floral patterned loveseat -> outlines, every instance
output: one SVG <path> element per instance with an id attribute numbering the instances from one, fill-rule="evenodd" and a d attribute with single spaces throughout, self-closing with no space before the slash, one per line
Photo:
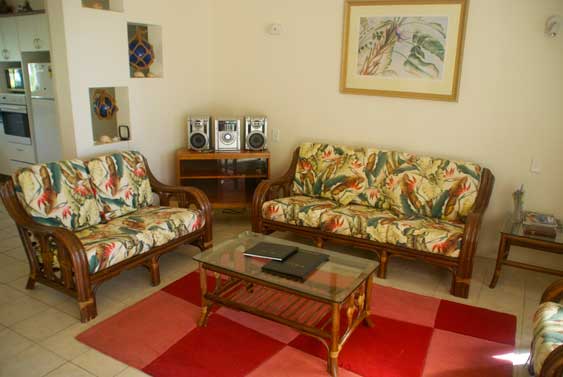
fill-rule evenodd
<path id="1" fill-rule="evenodd" d="M 467 298 L 471 278 L 473 259 L 482 218 L 491 194 L 494 178 L 490 171 L 472 163 L 423 156 L 374 148 L 355 148 L 332 144 L 304 143 L 295 151 L 292 164 L 286 174 L 281 178 L 262 182 L 255 191 L 252 208 L 253 231 L 266 233 L 276 230 L 292 231 L 315 239 L 317 246 L 321 247 L 326 240 L 338 241 L 376 252 L 380 260 L 379 277 L 385 277 L 389 257 L 393 255 L 420 259 L 445 267 L 453 272 L 452 294 Z"/>
<path id="2" fill-rule="evenodd" d="M 150 171 L 144 157 L 138 152 L 126 151 L 102 156 L 86 161 L 75 159 L 35 165 L 17 171 L 11 180 L 2 185 L 0 194 L 7 210 L 17 225 L 29 262 L 30 270 L 27 288 L 32 289 L 36 281 L 55 288 L 77 298 L 83 323 L 95 317 L 97 313 L 94 291 L 99 284 L 126 269 L 141 265 L 149 268 L 153 285 L 160 284 L 159 257 L 164 253 L 182 244 L 192 243 L 203 249 L 212 245 L 210 202 L 204 193 L 196 188 L 167 186 L 157 181 Z M 159 205 L 153 205 L 153 194 L 159 195 Z M 172 198 L 177 201 L 179 207 L 168 207 Z"/>
<path id="3" fill-rule="evenodd" d="M 531 358 L 529 366 L 530 374 L 540 377 L 559 377 L 563 375 L 563 279 L 554 282 L 546 289 L 542 297 L 540 305 L 536 311 L 533 322 L 534 330 L 532 343 Z"/>

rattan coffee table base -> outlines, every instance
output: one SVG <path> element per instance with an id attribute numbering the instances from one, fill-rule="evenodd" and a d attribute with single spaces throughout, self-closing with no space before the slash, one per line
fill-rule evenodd
<path id="1" fill-rule="evenodd" d="M 338 356 L 345 343 L 356 328 L 361 324 L 372 327 L 369 312 L 373 277 L 373 272 L 341 303 L 336 303 L 289 289 L 281 284 L 274 284 L 205 264 L 200 262 L 200 281 L 202 296 L 202 311 L 198 324 L 199 328 L 206 326 L 213 305 L 218 305 L 249 313 L 290 327 L 302 333 L 317 339 L 327 348 L 327 372 L 333 376 L 338 376 Z M 211 291 L 207 291 L 207 280 L 210 270 L 215 278 L 215 288 Z M 346 328 L 340 328 L 345 322 Z M 345 320 L 341 322 L 342 315 Z"/>

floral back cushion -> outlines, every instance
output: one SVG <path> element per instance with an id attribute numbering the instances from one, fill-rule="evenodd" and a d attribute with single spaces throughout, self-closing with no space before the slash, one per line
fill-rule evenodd
<path id="1" fill-rule="evenodd" d="M 345 205 L 349 203 L 366 188 L 366 179 L 364 171 L 364 149 L 355 149 L 343 146 L 324 144 L 305 143 L 300 146 L 299 157 L 294 178 L 293 189 L 294 194 L 330 199 Z"/>
<path id="2" fill-rule="evenodd" d="M 474 205 L 478 192 L 481 175 L 481 167 L 473 163 L 417 156 L 410 153 L 392 152 L 392 160 L 387 175 L 378 187 L 386 199 L 386 204 L 392 210 L 405 216 L 423 216 L 452 221 L 464 221 Z"/>
<path id="3" fill-rule="evenodd" d="M 21 169 L 14 174 L 13 179 L 18 197 L 27 212 L 35 221 L 44 225 L 62 227 L 71 230 L 78 230 L 101 223 L 101 208 L 96 200 L 94 190 L 90 182 L 87 170 L 83 162 L 79 160 L 67 160 L 62 161 L 35 165 Z"/>
<path id="4" fill-rule="evenodd" d="M 387 176 L 396 168 L 395 163 L 394 152 L 372 148 L 366 148 L 364 153 L 365 155 L 365 164 L 364 171 L 366 178 L 366 182 L 365 189 L 357 196 L 352 201 L 353 204 L 360 204 L 380 209 L 387 210 L 391 208 L 389 201 L 383 193 L 382 186 Z"/>
<path id="5" fill-rule="evenodd" d="M 87 166 L 90 173 L 92 183 L 97 193 L 97 198 L 103 210 L 105 220 L 116 218 L 132 212 L 140 208 L 148 206 L 152 204 L 152 192 L 143 157 L 139 152 L 133 151 L 124 151 L 126 152 L 115 153 L 97 157 L 87 162 Z"/>

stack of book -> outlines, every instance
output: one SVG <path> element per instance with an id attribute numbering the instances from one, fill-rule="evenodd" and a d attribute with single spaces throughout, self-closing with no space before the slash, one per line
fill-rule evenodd
<path id="1" fill-rule="evenodd" d="M 557 233 L 558 223 L 556 218 L 552 215 L 544 214 L 536 212 L 530 211 L 526 212 L 523 220 L 523 228 L 524 234 L 536 236 L 555 238 Z"/>
<path id="2" fill-rule="evenodd" d="M 310 274 L 316 270 L 318 266 L 329 259 L 327 255 L 308 251 L 300 250 L 295 246 L 261 242 L 246 250 L 243 254 L 246 256 L 267 259 L 271 261 L 262 266 L 262 271 L 298 281 L 305 281 Z"/>

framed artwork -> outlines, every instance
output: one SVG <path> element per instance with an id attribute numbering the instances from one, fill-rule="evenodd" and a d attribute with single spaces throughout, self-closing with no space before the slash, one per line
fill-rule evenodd
<path id="1" fill-rule="evenodd" d="M 452 101 L 457 100 L 464 36 L 467 0 L 345 0 L 340 91 L 344 93 Z"/>

